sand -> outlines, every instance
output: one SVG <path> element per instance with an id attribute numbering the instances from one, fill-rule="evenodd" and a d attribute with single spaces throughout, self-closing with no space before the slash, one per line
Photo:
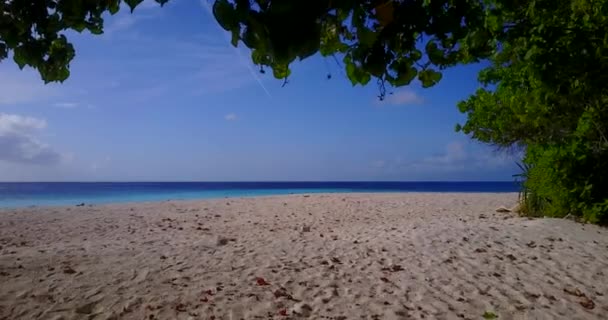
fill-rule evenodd
<path id="1" fill-rule="evenodd" d="M 608 229 L 565 220 L 520 218 L 511 213 L 495 212 L 499 206 L 513 206 L 518 196 L 514 194 L 405 194 L 343 194 L 299 195 L 202 201 L 125 204 L 61 208 L 34 208 L 0 211 L 0 319 L 406 319 L 481 319 L 496 316 L 501 319 L 608 319 Z"/>

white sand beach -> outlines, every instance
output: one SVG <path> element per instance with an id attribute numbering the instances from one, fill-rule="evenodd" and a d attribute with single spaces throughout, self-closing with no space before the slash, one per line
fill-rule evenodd
<path id="1" fill-rule="evenodd" d="M 517 194 L 447 194 L 404 193 L 400 194 L 331 194 L 276 196 L 271 197 L 53 208 L 34 208 L 0 211 L 0 319 L 406 319 L 481 319 L 495 315 L 500 319 L 608 319 L 608 229 L 565 220 L 520 218 L 511 213 L 498 213 L 495 208 L 515 205 Z"/>

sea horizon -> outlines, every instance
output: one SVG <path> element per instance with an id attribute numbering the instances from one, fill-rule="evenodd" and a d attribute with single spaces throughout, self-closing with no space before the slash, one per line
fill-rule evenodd
<path id="1" fill-rule="evenodd" d="M 0 208 L 15 208 L 35 206 L 66 206 L 82 204 L 101 204 L 143 202 L 158 202 L 170 200 L 197 200 L 296 194 L 319 193 L 348 193 L 423 192 L 490 193 L 498 193 L 519 192 L 519 184 L 515 181 L 204 181 L 77 181 L 69 182 L 48 181 L 44 182 L 0 182 Z"/>

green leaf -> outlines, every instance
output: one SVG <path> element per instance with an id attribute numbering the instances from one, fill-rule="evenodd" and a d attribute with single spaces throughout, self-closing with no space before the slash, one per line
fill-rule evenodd
<path id="1" fill-rule="evenodd" d="M 240 27 L 239 29 L 237 25 L 237 28 L 232 30 L 231 33 L 231 42 L 232 46 L 236 47 L 238 46 L 238 42 L 240 37 L 239 35 Z"/>
<path id="2" fill-rule="evenodd" d="M 409 55 L 409 58 L 413 61 L 417 61 L 421 59 L 422 57 L 422 52 L 420 50 L 416 49 L 412 51 L 411 51 Z"/>
<path id="3" fill-rule="evenodd" d="M 264 55 L 261 50 L 257 49 L 253 49 L 251 53 L 251 57 L 254 64 L 258 65 L 263 64 L 263 59 Z"/>
<path id="4" fill-rule="evenodd" d="M 120 1 L 118 0 L 110 0 L 108 5 L 108 9 L 109 11 L 112 15 L 117 13 L 119 11 L 120 7 Z"/>
<path id="5" fill-rule="evenodd" d="M 365 72 L 361 69 L 359 69 L 357 73 L 357 78 L 359 82 L 362 86 L 366 85 L 371 80 L 371 76 L 369 73 Z"/>
<path id="6" fill-rule="evenodd" d="M 276 64 L 272 66 L 273 72 L 274 77 L 278 79 L 286 79 L 291 73 L 290 69 L 289 69 L 288 65 L 284 64 Z"/>
<path id="7" fill-rule="evenodd" d="M 371 80 L 371 75 L 363 70 L 364 69 L 353 63 L 352 58 L 347 55 L 343 60 L 346 66 L 346 70 L 347 76 L 351 82 L 353 86 L 358 84 L 365 85 Z"/>
<path id="8" fill-rule="evenodd" d="M 440 65 L 443 61 L 444 56 L 443 51 L 439 49 L 437 44 L 432 40 L 431 40 L 427 43 L 426 48 L 426 52 L 431 62 L 436 65 Z"/>
<path id="9" fill-rule="evenodd" d="M 441 79 L 442 78 L 442 74 L 438 72 L 431 69 L 427 69 L 418 73 L 418 78 L 421 82 L 423 88 L 428 88 L 433 86 L 438 83 Z"/>
<path id="10" fill-rule="evenodd" d="M 392 83 L 391 84 L 397 87 L 408 85 L 410 84 L 412 80 L 416 77 L 417 73 L 417 69 L 413 67 L 408 67 L 405 72 L 400 72 L 394 82 Z"/>
<path id="11" fill-rule="evenodd" d="M 535 54 L 537 50 L 536 46 L 532 46 L 526 53 L 525 57 L 523 58 L 526 60 L 530 60 Z"/>
<path id="12" fill-rule="evenodd" d="M 133 12 L 136 7 L 142 2 L 144 1 L 142 0 L 124 0 L 126 4 L 130 7 L 131 12 Z"/>
<path id="13" fill-rule="evenodd" d="M 498 317 L 497 315 L 492 312 L 490 312 L 486 311 L 482 316 L 484 319 L 488 320 L 497 319 Z"/>
<path id="14" fill-rule="evenodd" d="M 20 69 L 23 69 L 26 65 L 30 63 L 28 60 L 28 50 L 26 49 L 22 46 L 14 48 L 14 52 L 13 59 Z"/>
<path id="15" fill-rule="evenodd" d="M 377 34 L 373 31 L 363 26 L 359 28 L 357 28 L 357 35 L 359 42 L 359 44 L 365 47 L 370 47 L 375 43 L 377 36 Z"/>
<path id="16" fill-rule="evenodd" d="M 103 34 L 103 30 L 102 28 L 97 26 L 92 26 L 94 27 L 89 27 L 87 28 L 91 34 L 98 35 Z"/>
<path id="17" fill-rule="evenodd" d="M 388 60 L 384 51 L 380 46 L 380 49 L 374 50 L 372 52 L 364 61 L 362 66 L 365 71 L 373 75 L 378 78 L 381 78 L 385 74 L 386 70 L 387 64 L 384 62 Z"/>
<path id="18" fill-rule="evenodd" d="M 241 39 L 246 46 L 253 49 L 257 46 L 258 41 L 258 37 L 254 31 L 254 28 L 250 26 L 247 26 L 244 31 Z"/>
<path id="19" fill-rule="evenodd" d="M 80 32 L 81 32 L 86 28 L 86 24 L 83 22 L 79 22 L 81 23 L 75 23 L 72 27 L 75 31 Z"/>
<path id="20" fill-rule="evenodd" d="M 353 86 L 357 84 L 358 83 L 356 75 L 356 66 L 352 61 L 351 59 L 346 59 L 349 57 L 345 57 L 344 61 L 345 63 L 345 67 L 347 76 L 351 82 Z"/>
<path id="21" fill-rule="evenodd" d="M 237 27 L 239 23 L 236 17 L 236 11 L 232 4 L 225 0 L 216 0 L 213 6 L 213 14 L 215 18 L 223 29 L 227 31 L 231 31 Z"/>
<path id="22" fill-rule="evenodd" d="M 315 54 L 319 51 L 320 47 L 320 32 L 316 32 L 319 30 L 311 30 L 304 35 L 300 37 L 300 41 L 301 45 L 297 47 L 297 55 L 300 60 L 302 60 Z"/>
<path id="23" fill-rule="evenodd" d="M 363 27 L 365 19 L 365 12 L 360 7 L 356 7 L 353 11 L 352 17 L 351 20 L 351 25 L 357 29 Z"/>
<path id="24" fill-rule="evenodd" d="M 492 31 L 497 32 L 501 30 L 502 28 L 502 22 L 499 16 L 498 16 L 494 14 L 489 14 L 486 18 L 486 27 Z"/>
<path id="25" fill-rule="evenodd" d="M 349 10 L 341 9 L 337 9 L 337 18 L 339 21 L 343 21 L 347 19 L 347 18 L 350 13 L 350 11 Z"/>
<path id="26" fill-rule="evenodd" d="M 250 1 L 251 0 L 236 0 L 236 9 L 237 13 L 241 16 L 246 16 L 249 12 L 251 6 Z"/>

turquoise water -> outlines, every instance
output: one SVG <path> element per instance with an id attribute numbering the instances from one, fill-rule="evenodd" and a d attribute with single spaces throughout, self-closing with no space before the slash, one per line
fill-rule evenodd
<path id="1" fill-rule="evenodd" d="M 82 203 L 89 204 L 117 203 L 151 201 L 210 199 L 230 197 L 243 197 L 314 193 L 359 192 L 515 192 L 519 189 L 515 182 L 144 182 L 127 182 L 121 183 L 105 182 L 103 183 L 0 183 L 0 208 L 9 208 L 33 206 L 55 206 L 74 205 Z"/>
<path id="2" fill-rule="evenodd" d="M 234 189 L 232 190 L 196 191 L 186 192 L 146 193 L 105 194 L 86 196 L 86 197 L 74 195 L 59 196 L 51 195 L 41 197 L 6 200 L 0 201 L 0 208 L 14 208 L 34 206 L 66 206 L 84 203 L 89 204 L 125 203 L 136 202 L 164 201 L 173 200 L 197 200 L 227 198 L 242 197 L 268 196 L 277 195 L 300 194 L 327 193 L 354 192 L 342 189 L 274 189 L 242 190 Z"/>

